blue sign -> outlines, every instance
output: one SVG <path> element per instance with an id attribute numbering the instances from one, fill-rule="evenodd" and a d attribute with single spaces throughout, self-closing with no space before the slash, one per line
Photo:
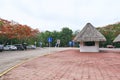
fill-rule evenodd
<path id="1" fill-rule="evenodd" d="M 72 41 L 69 41 L 69 45 L 71 48 L 72 44 Z"/>
<path id="2" fill-rule="evenodd" d="M 52 42 L 52 37 L 48 37 L 47 41 L 48 39 L 48 42 Z"/>
<path id="3" fill-rule="evenodd" d="M 69 41 L 69 46 L 72 47 L 76 44 L 72 41 Z"/>

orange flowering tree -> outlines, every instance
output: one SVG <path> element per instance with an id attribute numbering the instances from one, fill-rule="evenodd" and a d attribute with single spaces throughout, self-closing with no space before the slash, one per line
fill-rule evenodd
<path id="1" fill-rule="evenodd" d="M 21 42 L 26 41 L 30 38 L 32 37 L 36 37 L 39 32 L 39 30 L 37 29 L 33 29 L 30 27 L 26 25 L 22 25 L 17 23 L 13 23 L 11 20 L 11 22 L 3 19 L 0 19 L 0 38 L 1 38 L 0 42 L 4 44 L 9 41 L 18 40 Z"/>

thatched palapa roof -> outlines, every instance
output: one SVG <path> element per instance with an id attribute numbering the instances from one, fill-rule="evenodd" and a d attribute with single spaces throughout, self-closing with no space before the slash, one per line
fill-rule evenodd
<path id="1" fill-rule="evenodd" d="M 113 42 L 120 42 L 120 33 L 114 40 Z"/>
<path id="2" fill-rule="evenodd" d="M 80 33 L 78 33 L 76 37 L 74 39 L 75 42 L 78 42 L 85 41 L 83 42 L 88 41 L 106 41 L 106 38 L 98 31 L 97 30 L 97 29 L 93 27 L 94 26 L 90 24 L 92 23 L 87 23 L 83 29 L 82 29 Z"/>

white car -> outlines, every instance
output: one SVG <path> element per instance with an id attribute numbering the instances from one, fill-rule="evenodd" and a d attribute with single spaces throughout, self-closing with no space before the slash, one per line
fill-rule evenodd
<path id="1" fill-rule="evenodd" d="M 5 45 L 3 49 L 6 50 L 17 50 L 17 47 L 13 45 L 6 45 L 6 47 Z"/>
<path id="2" fill-rule="evenodd" d="M 31 45 L 27 46 L 27 49 L 36 49 L 36 46 L 34 45 Z"/>

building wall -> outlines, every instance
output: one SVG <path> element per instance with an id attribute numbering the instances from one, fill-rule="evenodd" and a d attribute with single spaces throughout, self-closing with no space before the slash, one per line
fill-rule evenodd
<path id="1" fill-rule="evenodd" d="M 84 43 L 82 42 L 80 42 L 80 52 L 99 52 L 99 42 L 95 42 L 95 46 L 84 46 Z"/>

